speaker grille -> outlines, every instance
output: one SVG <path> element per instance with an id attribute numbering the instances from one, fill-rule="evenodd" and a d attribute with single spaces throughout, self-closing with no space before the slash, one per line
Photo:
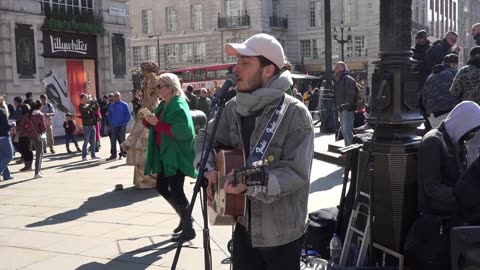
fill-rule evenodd
<path id="1" fill-rule="evenodd" d="M 375 152 L 371 154 L 374 158 L 373 178 L 373 213 L 375 218 L 373 226 L 374 238 L 374 242 L 397 252 L 401 252 L 401 247 L 408 231 L 416 216 L 417 212 L 417 188 L 416 173 L 417 169 L 416 162 L 416 153 L 406 154 L 388 154 Z M 368 168 L 368 151 L 361 150 L 359 158 L 359 171 L 357 180 L 361 191 L 368 194 L 369 188 L 370 174 Z M 361 181 L 362 176 L 365 180 Z"/>

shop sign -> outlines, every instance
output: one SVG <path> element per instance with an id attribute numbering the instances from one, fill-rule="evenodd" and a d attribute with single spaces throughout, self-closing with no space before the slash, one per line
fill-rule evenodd
<path id="1" fill-rule="evenodd" d="M 79 34 L 63 32 L 57 32 L 43 31 L 43 41 L 44 51 L 43 56 L 46 57 L 78 58 L 96 58 L 96 36 L 94 35 Z"/>

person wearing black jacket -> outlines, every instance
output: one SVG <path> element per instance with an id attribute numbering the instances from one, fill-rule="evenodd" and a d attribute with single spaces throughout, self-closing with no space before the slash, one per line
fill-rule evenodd
<path id="1" fill-rule="evenodd" d="M 420 214 L 410 229 L 404 247 L 407 264 L 411 269 L 436 270 L 450 269 L 449 250 L 449 232 L 458 222 L 455 218 L 458 207 L 457 198 L 454 194 L 454 189 L 458 181 L 469 165 L 468 157 L 468 142 L 480 128 L 480 106 L 471 101 L 463 101 L 456 106 L 438 128 L 434 128 L 425 135 L 419 147 L 417 169 L 419 208 Z"/>
<path id="2" fill-rule="evenodd" d="M 81 103 L 79 106 L 79 110 L 81 114 L 83 129 L 83 141 L 84 139 L 82 150 L 82 161 L 87 161 L 87 144 L 90 143 L 90 150 L 92 159 L 101 159 L 95 155 L 96 143 L 96 129 L 95 127 L 97 120 L 93 112 L 98 109 L 98 103 L 95 97 L 85 94 L 80 95 Z"/>
<path id="3" fill-rule="evenodd" d="M 341 61 L 336 63 L 334 70 L 335 80 L 334 88 L 335 90 L 335 97 L 336 107 L 338 110 L 341 131 L 345 142 L 345 146 L 351 145 L 353 141 L 353 136 L 354 114 L 355 109 L 356 105 L 355 101 L 356 95 L 356 83 L 355 79 L 348 75 L 348 69 L 345 63 Z"/>
<path id="4" fill-rule="evenodd" d="M 191 110 L 196 110 L 198 107 L 198 100 L 197 96 L 193 93 L 194 89 L 192 85 L 188 85 L 187 88 L 187 92 L 186 90 L 185 94 L 187 98 L 187 102 L 190 109 Z"/>
<path id="5" fill-rule="evenodd" d="M 449 31 L 441 41 L 437 41 L 433 44 L 431 48 L 428 49 L 425 56 L 426 67 L 429 72 L 436 65 L 442 63 L 445 56 L 452 53 L 458 54 L 461 49 L 458 45 L 453 51 L 452 47 L 457 43 L 458 35 L 455 31 Z"/>
<path id="6" fill-rule="evenodd" d="M 415 40 L 415 46 L 411 47 L 414 54 L 412 58 L 419 61 L 415 66 L 413 70 L 420 73 L 421 79 L 419 83 L 419 88 L 422 89 L 425 81 L 429 75 L 431 71 L 427 66 L 425 58 L 426 52 L 431 46 L 430 41 L 427 39 L 428 35 L 425 30 L 421 30 L 417 32 Z"/>

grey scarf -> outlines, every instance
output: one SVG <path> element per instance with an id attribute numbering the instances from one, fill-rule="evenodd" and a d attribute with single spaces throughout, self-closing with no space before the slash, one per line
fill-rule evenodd
<path id="1" fill-rule="evenodd" d="M 266 87 L 258 89 L 254 91 L 249 93 L 241 92 L 237 92 L 236 99 L 237 106 L 236 109 L 238 113 L 242 116 L 248 116 L 260 110 L 262 110 L 267 106 L 278 100 L 283 96 L 285 92 L 293 83 L 289 71 L 284 71 L 284 72 L 275 77 L 268 83 Z"/>

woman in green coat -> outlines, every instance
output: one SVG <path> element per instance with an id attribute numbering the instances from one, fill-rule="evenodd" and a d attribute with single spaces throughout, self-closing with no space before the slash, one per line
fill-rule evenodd
<path id="1" fill-rule="evenodd" d="M 156 188 L 160 195 L 164 197 L 172 206 L 179 215 L 181 219 L 180 224 L 173 232 L 178 233 L 183 230 L 184 240 L 188 241 L 196 237 L 193 229 L 191 220 L 186 222 L 187 211 L 189 202 L 184 192 L 184 186 L 185 176 L 196 177 L 197 173 L 194 166 L 194 137 L 195 135 L 193 123 L 185 95 L 181 87 L 179 79 L 175 74 L 169 73 L 164 73 L 156 78 L 156 92 L 163 101 L 159 105 L 153 114 L 145 117 L 144 123 L 150 130 L 146 156 L 146 160 L 145 175 L 153 174 L 157 174 L 157 179 Z M 174 235 L 173 240 L 177 240 L 179 235 Z"/>

